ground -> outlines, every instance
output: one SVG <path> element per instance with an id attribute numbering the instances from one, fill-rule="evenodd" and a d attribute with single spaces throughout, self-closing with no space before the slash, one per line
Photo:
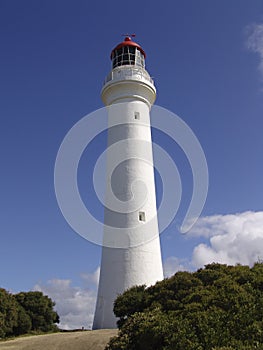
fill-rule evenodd
<path id="1" fill-rule="evenodd" d="M 59 333 L 44 335 L 24 337 L 20 337 L 16 339 L 0 342 L 0 350 L 103 350 L 111 337 L 115 336 L 117 334 L 117 330 L 109 330 L 105 329 L 105 330 L 88 331 L 63 333 Z"/>

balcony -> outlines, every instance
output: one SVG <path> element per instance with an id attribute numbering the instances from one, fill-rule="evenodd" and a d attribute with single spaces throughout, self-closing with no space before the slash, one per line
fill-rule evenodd
<path id="1" fill-rule="evenodd" d="M 104 81 L 104 85 L 112 81 L 112 80 L 116 81 L 127 80 L 132 80 L 143 81 L 149 83 L 154 84 L 153 80 L 145 69 L 137 67 L 133 67 L 126 65 L 128 66 L 125 66 L 117 67 L 110 72 L 106 77 Z"/>

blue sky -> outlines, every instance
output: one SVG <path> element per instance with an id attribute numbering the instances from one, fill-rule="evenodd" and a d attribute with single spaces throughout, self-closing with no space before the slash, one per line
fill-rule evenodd
<path id="1" fill-rule="evenodd" d="M 68 130 L 85 115 L 101 107 L 100 92 L 104 78 L 110 70 L 110 53 L 112 48 L 122 40 L 122 33 L 136 33 L 136 41 L 142 45 L 147 55 L 146 68 L 154 78 L 158 95 L 156 103 L 179 115 L 193 130 L 203 147 L 209 168 L 210 182 L 207 200 L 200 221 L 191 234 L 183 236 L 177 230 L 190 200 L 191 174 L 183 157 L 170 141 L 157 133 L 153 137 L 170 151 L 177 164 L 183 183 L 183 201 L 177 217 L 161 237 L 164 261 L 168 274 L 180 268 L 194 269 L 209 261 L 252 263 L 263 249 L 262 188 L 263 165 L 262 161 L 263 139 L 263 2 L 258 0 L 198 0 L 157 2 L 149 1 L 134 1 L 128 4 L 118 0 L 111 2 L 101 2 L 58 0 L 0 0 L 0 120 L 1 167 L 0 286 L 14 292 L 39 288 L 54 297 L 63 316 L 65 327 L 89 325 L 92 318 L 101 248 L 83 239 L 72 230 L 64 219 L 56 202 L 53 180 L 54 167 L 57 151 Z M 73 310 L 66 310 L 62 300 L 68 300 L 58 290 L 67 291 Z M 80 311 L 86 307 L 89 311 L 88 316 Z M 85 193 L 85 183 L 81 187 Z"/>

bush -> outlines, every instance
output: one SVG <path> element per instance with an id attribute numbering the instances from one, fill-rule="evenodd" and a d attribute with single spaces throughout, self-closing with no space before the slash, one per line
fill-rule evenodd
<path id="1" fill-rule="evenodd" d="M 263 349 L 263 264 L 258 263 L 252 268 L 239 265 L 231 266 L 216 264 L 211 264 L 193 273 L 185 272 L 179 272 L 172 277 L 164 280 L 151 287 L 139 286 L 130 289 L 117 298 L 114 304 L 114 312 L 119 319 L 118 323 L 119 333 L 117 337 L 112 338 L 106 349 L 110 350 L 125 349 L 138 350 L 142 349 L 189 350 L 250 350 Z"/>
<path id="2" fill-rule="evenodd" d="M 17 325 L 18 315 L 17 304 L 15 299 L 12 294 L 8 293 L 6 290 L 1 288 L 0 291 L 0 338 L 3 338 L 12 334 L 13 334 L 13 328 Z"/>
<path id="3" fill-rule="evenodd" d="M 56 305 L 48 296 L 44 296 L 42 292 L 36 292 L 28 292 L 26 293 L 22 292 L 14 296 L 19 304 L 19 305 L 23 307 L 26 313 L 30 318 L 32 325 L 32 331 L 39 331 L 46 332 L 54 330 L 54 323 L 59 323 L 59 317 L 57 313 L 52 308 Z"/>
<path id="4" fill-rule="evenodd" d="M 58 327 L 54 324 L 59 322 L 59 315 L 53 310 L 54 304 L 52 300 L 48 296 L 44 296 L 41 292 L 22 292 L 13 296 L 4 289 L 0 289 L 0 338 L 5 338 L 5 337 L 24 334 L 32 331 L 43 332 L 56 331 Z"/>

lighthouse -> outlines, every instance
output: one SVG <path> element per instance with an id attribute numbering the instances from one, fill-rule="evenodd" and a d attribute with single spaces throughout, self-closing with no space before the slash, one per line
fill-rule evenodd
<path id="1" fill-rule="evenodd" d="M 101 93 L 101 98 L 107 108 L 108 116 L 108 135 L 105 203 L 104 216 L 104 233 L 98 293 L 93 325 L 93 329 L 116 328 L 116 318 L 113 312 L 114 299 L 129 288 L 136 285 L 143 285 L 150 286 L 163 279 L 163 273 L 157 214 L 152 145 L 150 117 L 150 110 L 156 98 L 156 89 L 152 79 L 145 68 L 145 53 L 141 46 L 132 40 L 130 36 L 126 36 L 123 42 L 117 45 L 111 52 L 112 69 L 106 78 Z"/>

